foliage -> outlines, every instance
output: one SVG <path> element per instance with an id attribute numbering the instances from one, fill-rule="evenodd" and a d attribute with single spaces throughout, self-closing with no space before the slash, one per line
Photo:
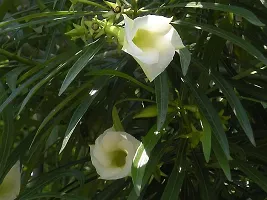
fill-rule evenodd
<path id="1" fill-rule="evenodd" d="M 102 1 L 72 0 L 40 0 L 32 1 L 2 0 L 0 7 L 0 131 L 0 181 L 19 158 L 23 166 L 21 194 L 17 199 L 130 199 L 240 199 L 267 200 L 267 158 L 265 154 L 267 145 L 267 75 L 266 70 L 267 28 L 267 8 L 264 0 L 207 0 L 199 2 L 191 2 L 183 0 L 123 1 L 124 10 L 131 18 L 151 14 L 173 17 L 173 24 L 191 53 L 192 60 L 188 70 L 183 68 L 178 54 L 165 71 L 154 82 L 149 82 L 135 60 L 130 56 L 119 50 L 114 40 L 100 32 L 98 39 L 90 37 L 88 27 L 83 24 L 83 20 L 92 20 L 96 14 L 99 18 L 112 9 Z M 137 152 L 132 168 L 132 177 L 113 181 L 107 181 L 99 179 L 91 163 L 89 145 L 94 143 L 95 139 L 114 124 L 144 142 Z"/>

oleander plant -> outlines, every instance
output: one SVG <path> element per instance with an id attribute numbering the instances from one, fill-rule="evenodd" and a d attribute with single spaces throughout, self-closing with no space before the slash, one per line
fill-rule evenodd
<path id="1" fill-rule="evenodd" d="M 267 35 L 267 2 L 263 0 L 203 0 L 199 1 L 179 0 L 0 0 L 0 200 L 148 200 L 267 200 Z"/>

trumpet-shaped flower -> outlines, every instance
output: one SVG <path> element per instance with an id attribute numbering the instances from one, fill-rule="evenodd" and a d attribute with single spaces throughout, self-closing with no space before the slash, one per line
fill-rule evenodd
<path id="1" fill-rule="evenodd" d="M 148 15 L 143 17 L 138 17 L 133 20 L 127 16 L 123 14 L 124 18 L 125 26 L 124 31 L 125 31 L 123 47 L 122 50 L 131 55 L 139 64 L 150 81 L 153 81 L 158 75 L 162 73 L 173 59 L 176 50 L 179 54 L 179 50 L 185 47 L 177 31 L 173 27 L 170 23 L 172 20 L 172 18 L 168 18 L 161 16 L 152 15 Z"/>
<path id="2" fill-rule="evenodd" d="M 20 167 L 20 162 L 18 161 L 10 170 L 5 177 L 3 181 L 0 185 L 0 199 L 3 200 L 14 200 L 18 195 L 20 191 L 21 178 Z"/>
<path id="3" fill-rule="evenodd" d="M 97 172 L 100 176 L 101 179 L 109 180 L 113 180 L 122 178 L 130 175 L 132 162 L 137 149 L 141 142 L 139 141 L 129 134 L 125 132 L 121 132 L 115 131 L 112 128 L 108 129 L 95 140 L 95 145 L 90 145 L 90 152 L 92 164 L 95 166 Z"/>

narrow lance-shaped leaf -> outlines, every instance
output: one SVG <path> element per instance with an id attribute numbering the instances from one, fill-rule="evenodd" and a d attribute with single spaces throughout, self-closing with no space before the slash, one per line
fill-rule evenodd
<path id="1" fill-rule="evenodd" d="M 209 173 L 208 169 L 205 169 L 203 165 L 200 160 L 201 159 L 198 159 L 196 152 L 193 152 L 195 162 L 195 166 L 196 172 L 195 174 L 200 184 L 199 185 L 200 195 L 202 200 L 213 200 L 214 198 L 214 191 L 212 190 L 210 182 L 208 177 L 208 173 Z"/>
<path id="2" fill-rule="evenodd" d="M 218 161 L 218 162 L 222 169 L 224 173 L 228 180 L 231 180 L 231 173 L 230 169 L 229 160 L 226 156 L 223 150 L 216 139 L 213 136 L 212 139 L 212 148 Z"/>
<path id="3" fill-rule="evenodd" d="M 8 172 L 15 164 L 20 158 L 21 157 L 25 154 L 28 149 L 28 148 L 31 143 L 34 136 L 31 134 L 29 134 L 15 149 L 11 152 L 7 160 L 5 168 L 2 174 L 2 177 L 0 177 L 0 182 L 2 181 L 4 177 Z"/>
<path id="4" fill-rule="evenodd" d="M 114 199 L 117 194 L 121 191 L 122 191 L 126 184 L 128 184 L 128 181 L 126 181 L 122 179 L 121 180 L 117 180 L 112 183 L 101 192 L 96 195 L 93 199 L 96 200 L 107 200 Z"/>
<path id="5" fill-rule="evenodd" d="M 157 105 L 156 104 L 154 105 L 150 105 L 144 108 L 139 112 L 133 116 L 134 119 L 141 118 L 146 118 L 159 116 L 158 115 Z M 176 108 L 172 106 L 168 106 L 167 113 L 172 113 L 176 112 Z M 152 102 L 154 103 L 153 100 Z"/>
<path id="6" fill-rule="evenodd" d="M 114 128 L 116 131 L 124 131 L 124 129 L 119 116 L 118 111 L 115 105 L 114 104 L 112 111 L 112 117 Z"/>
<path id="7" fill-rule="evenodd" d="M 125 79 L 128 80 L 133 83 L 148 91 L 152 93 L 154 93 L 154 89 L 140 82 L 134 78 L 130 76 L 129 75 L 122 72 L 115 70 L 111 70 L 105 69 L 103 70 L 93 71 L 86 74 L 86 75 L 91 76 L 104 76 L 102 75 L 109 76 L 117 76 Z"/>
<path id="8" fill-rule="evenodd" d="M 56 106 L 45 118 L 42 122 L 37 131 L 37 135 L 40 132 L 51 119 L 64 107 L 74 98 L 81 92 L 85 89 L 91 86 L 91 81 L 87 81 L 89 82 L 85 83 L 79 88 L 70 95 L 63 101 Z"/>
<path id="9" fill-rule="evenodd" d="M 46 19 L 50 17 L 54 17 L 54 20 L 61 20 L 62 22 L 62 18 L 56 17 L 57 16 L 66 16 L 70 15 L 73 16 L 74 12 L 76 17 L 80 17 L 88 14 L 95 15 L 96 13 L 95 11 L 91 12 L 86 12 L 88 11 L 82 12 L 64 11 L 57 11 L 55 12 L 47 12 L 35 13 L 23 16 L 23 17 L 18 18 L 5 21 L 0 22 L 0 28 L 4 27 L 15 22 L 21 22 L 26 21 L 26 22 L 31 20 L 33 19 L 42 18 Z M 50 20 L 51 22 L 51 18 L 47 20 L 46 21 Z M 35 21 L 37 21 L 36 19 Z"/>
<path id="10" fill-rule="evenodd" d="M 177 155 L 176 161 L 172 171 L 168 179 L 168 181 L 161 198 L 161 200 L 178 200 L 181 188 L 182 187 L 186 172 L 186 167 L 185 169 L 186 163 L 186 152 L 187 140 L 183 139 L 181 139 L 181 140 L 177 146 L 178 146 Z"/>
<path id="11" fill-rule="evenodd" d="M 145 171 L 146 166 L 149 160 L 149 157 L 151 152 L 159 140 L 161 136 L 161 134 L 157 129 L 155 124 L 149 131 L 138 148 L 133 161 L 131 173 L 133 182 L 133 184 L 136 194 L 139 196 L 142 189 L 142 184 L 143 178 Z"/>
<path id="12" fill-rule="evenodd" d="M 201 112 L 205 117 L 208 121 L 212 129 L 213 138 L 215 138 L 218 142 L 227 158 L 230 159 L 229 144 L 224 130 L 218 114 L 217 112 L 211 103 L 208 98 L 202 90 L 194 85 L 192 80 L 188 76 L 183 77 L 182 80 L 188 85 L 198 104 Z"/>
<path id="13" fill-rule="evenodd" d="M 211 150 L 211 129 L 210 125 L 207 120 L 204 116 L 201 116 L 201 123 L 203 131 L 203 135 L 202 135 L 201 139 L 204 155 L 206 162 L 209 162 Z"/>
<path id="14" fill-rule="evenodd" d="M 191 54 L 189 50 L 185 47 L 186 48 L 179 49 L 178 51 L 180 58 L 180 62 L 182 71 L 184 76 L 186 75 L 191 61 Z"/>
<path id="15" fill-rule="evenodd" d="M 66 176 L 74 177 L 78 180 L 81 185 L 84 184 L 84 177 L 83 173 L 77 170 L 69 169 L 62 168 L 62 169 L 55 170 L 51 172 L 44 174 L 41 176 L 32 181 L 34 181 L 33 187 L 30 188 L 23 191 L 19 197 L 19 199 L 23 200 L 27 200 L 28 198 L 29 197 L 36 193 L 45 186 L 51 182 Z"/>
<path id="16" fill-rule="evenodd" d="M 213 26 L 205 24 L 200 24 L 189 21 L 179 20 L 172 23 L 176 24 L 195 27 L 197 29 L 201 29 L 205 31 L 207 31 L 225 39 L 240 47 L 256 58 L 260 61 L 267 65 L 267 58 L 255 47 L 249 42 L 241 38 L 230 32 L 228 32 L 215 26 Z"/>
<path id="17" fill-rule="evenodd" d="M 12 70 L 6 74 L 6 81 L 8 85 L 12 92 L 13 91 L 17 88 L 16 87 L 18 77 L 22 72 L 28 68 L 29 67 L 22 66 L 24 67 L 18 67 Z"/>
<path id="18" fill-rule="evenodd" d="M 222 91 L 223 93 L 226 97 L 229 103 L 233 110 L 233 111 L 237 118 L 241 126 L 249 139 L 254 146 L 256 145 L 252 129 L 246 111 L 242 105 L 239 99 L 235 93 L 232 86 L 225 80 L 221 76 L 220 74 L 216 72 L 211 70 L 211 71 L 204 67 L 201 63 L 196 60 L 192 61 L 203 70 L 207 72 L 215 83 Z"/>
<path id="19" fill-rule="evenodd" d="M 169 94 L 168 79 L 167 73 L 168 72 L 164 71 L 154 80 L 155 85 L 155 89 L 157 106 L 158 115 L 157 118 L 157 130 L 159 131 L 162 127 L 166 119 L 167 114 L 168 110 L 168 98 Z"/>
<path id="20" fill-rule="evenodd" d="M 77 125 L 80 121 L 97 95 L 99 91 L 100 90 L 95 90 L 93 89 L 80 105 L 77 108 L 74 112 L 74 113 L 70 121 L 63 140 L 61 148 L 59 153 L 61 153 L 63 151 L 67 144 L 71 136 Z"/>
<path id="21" fill-rule="evenodd" d="M 169 146 L 171 144 L 172 140 L 169 140 L 164 143 L 165 144 L 161 143 L 159 144 L 154 148 L 149 161 L 148 164 L 145 169 L 145 173 L 143 177 L 141 188 L 145 188 L 149 182 L 150 179 L 153 173 L 158 167 L 158 165 L 162 157 L 166 152 L 166 150 Z M 133 187 L 127 199 L 128 200 L 135 200 L 142 199 L 142 196 L 145 195 L 145 190 L 142 190 L 142 191 L 139 197 L 136 193 L 134 189 Z"/>
<path id="22" fill-rule="evenodd" d="M 82 56 L 77 60 L 68 72 L 68 73 L 63 82 L 59 92 L 59 95 L 61 95 L 67 88 L 75 78 L 91 60 L 92 60 L 96 53 L 98 53 L 101 48 L 103 47 L 104 43 L 105 42 L 101 39 L 98 40 L 92 43 L 85 47 L 86 49 Z"/>
<path id="23" fill-rule="evenodd" d="M 226 5 L 218 3 L 206 2 L 187 2 L 183 3 L 180 3 L 169 6 L 172 8 L 177 7 L 194 8 L 209 9 L 216 10 L 233 13 L 246 19 L 251 23 L 257 26 L 265 26 L 257 17 L 255 14 L 248 10 L 244 8 L 231 5 Z M 259 0 L 263 2 L 265 0 Z"/>
<path id="24" fill-rule="evenodd" d="M 9 106 L 6 107 L 0 115 L 0 120 L 2 116 L 2 119 L 4 123 L 4 127 L 0 135 L 0 150 L 1 148 L 0 155 L 0 179 L 3 177 L 3 173 L 5 173 L 4 168 L 5 170 L 6 163 L 10 153 L 14 140 L 14 125 L 12 107 L 10 103 Z M 3 85 L 2 84 L 1 80 L 0 83 L 0 104 L 3 100 L 3 99 L 7 97 L 7 95 Z M 0 186 L 1 184 L 2 180 L 0 180 L 0 182 Z"/>
<path id="25" fill-rule="evenodd" d="M 27 104 L 31 98 L 43 85 L 49 81 L 61 70 L 72 60 L 73 60 L 74 57 L 72 57 L 72 58 L 61 64 L 55 69 L 51 72 L 45 77 L 36 84 L 29 92 L 23 101 L 19 110 L 18 115 L 20 114 Z"/>
<path id="26" fill-rule="evenodd" d="M 20 94 L 26 88 L 42 77 L 46 75 L 46 73 L 50 71 L 52 69 L 57 65 L 67 59 L 65 58 L 69 56 L 69 52 L 66 53 L 63 53 L 38 66 L 39 68 L 43 68 L 43 69 L 39 71 L 39 72 L 32 76 L 28 79 L 11 93 L 6 99 L 0 106 L 0 113 L 2 112 L 4 108 Z"/>
<path id="27" fill-rule="evenodd" d="M 53 198 L 65 200 L 88 200 L 88 198 L 80 196 L 79 196 L 76 194 L 69 194 L 55 193 L 45 192 L 47 193 L 42 193 L 34 194 L 28 197 L 27 196 L 27 200 L 36 200 L 46 198 Z"/>

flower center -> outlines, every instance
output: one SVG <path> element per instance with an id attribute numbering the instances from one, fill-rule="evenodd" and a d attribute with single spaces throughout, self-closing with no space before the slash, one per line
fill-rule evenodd
<path id="1" fill-rule="evenodd" d="M 120 6 L 116 6 L 113 11 L 116 13 L 120 13 L 121 11 L 121 7 Z"/>
<path id="2" fill-rule="evenodd" d="M 96 23 L 92 23 L 92 24 L 91 28 L 95 31 L 99 29 L 99 25 Z"/>
<path id="3" fill-rule="evenodd" d="M 155 48 L 158 40 L 159 39 L 157 34 L 154 33 L 147 30 L 142 29 L 138 29 L 135 35 L 135 36 L 132 41 L 138 47 L 143 50 L 152 49 L 150 48 Z"/>
<path id="4" fill-rule="evenodd" d="M 126 161 L 127 152 L 123 150 L 116 150 L 118 151 L 113 151 L 111 154 L 111 165 L 117 167 L 123 167 L 125 165 Z"/>

